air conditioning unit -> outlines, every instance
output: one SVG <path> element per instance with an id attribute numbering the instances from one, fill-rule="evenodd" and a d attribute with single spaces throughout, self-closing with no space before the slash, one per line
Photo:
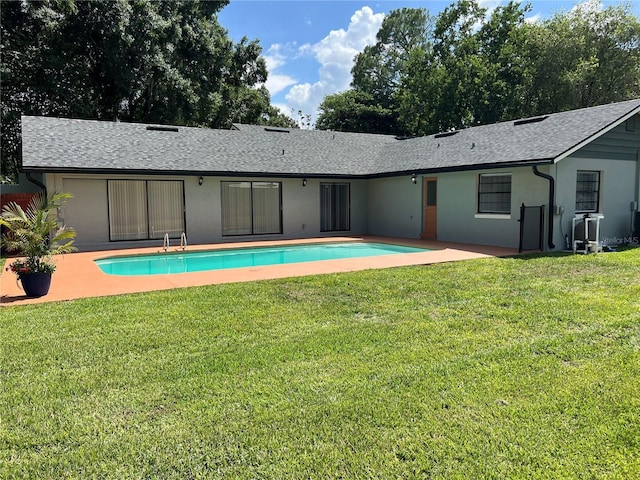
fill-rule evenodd
<path id="1" fill-rule="evenodd" d="M 596 253 L 602 250 L 602 245 L 600 239 L 600 221 L 605 217 L 600 214 L 581 214 L 575 216 L 572 221 L 573 243 L 573 252 L 581 251 L 585 253 L 591 252 Z"/>

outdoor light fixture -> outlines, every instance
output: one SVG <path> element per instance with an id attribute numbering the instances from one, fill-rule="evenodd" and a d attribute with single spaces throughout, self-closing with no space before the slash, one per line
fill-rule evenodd
<path id="1" fill-rule="evenodd" d="M 306 187 L 307 183 L 307 179 L 305 178 L 303 178 L 302 182 L 302 186 L 305 187 Z"/>
<path id="2" fill-rule="evenodd" d="M 203 183 L 204 180 L 202 176 L 200 176 L 198 180 L 198 183 L 200 186 L 204 184 Z"/>
<path id="3" fill-rule="evenodd" d="M 418 183 L 417 182 L 417 179 L 415 174 L 413 174 L 411 178 L 411 182 L 414 184 Z"/>

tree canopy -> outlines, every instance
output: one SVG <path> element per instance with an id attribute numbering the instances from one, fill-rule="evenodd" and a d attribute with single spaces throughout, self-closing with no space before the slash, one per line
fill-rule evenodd
<path id="1" fill-rule="evenodd" d="M 146 0 L 81 1 L 76 0 L 12 1 L 3 0 L 0 6 L 1 99 L 0 106 L 3 175 L 14 176 L 17 171 L 20 154 L 20 115 L 44 115 L 118 121 L 162 123 L 223 128 L 236 122 L 293 126 L 293 121 L 270 104 L 270 96 L 264 85 L 267 78 L 267 70 L 259 42 L 245 38 L 236 43 L 229 39 L 226 30 L 218 23 L 217 14 L 229 1 L 183 1 L 161 2 Z"/>
<path id="2" fill-rule="evenodd" d="M 525 16 L 531 7 L 514 1 L 493 10 L 490 15 L 474 0 L 458 0 L 433 18 L 425 9 L 404 9 L 393 11 L 384 20 L 374 45 L 368 47 L 355 58 L 351 90 L 326 97 L 322 104 L 316 126 L 320 128 L 363 132 L 420 135 L 589 106 L 640 97 L 640 22 L 630 11 L 630 7 L 621 5 L 601 9 L 598 0 L 593 0 L 569 12 L 559 13 L 544 21 L 526 23 Z M 372 112 L 377 113 L 376 122 L 371 121 Z"/>

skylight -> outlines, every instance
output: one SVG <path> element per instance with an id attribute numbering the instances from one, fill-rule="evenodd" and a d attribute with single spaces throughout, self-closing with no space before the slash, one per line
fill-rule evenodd
<path id="1" fill-rule="evenodd" d="M 148 126 L 147 125 L 146 130 L 151 131 L 162 131 L 173 132 L 177 132 L 179 131 L 178 127 L 160 126 Z"/>
<path id="2" fill-rule="evenodd" d="M 264 130 L 268 132 L 274 132 L 285 133 L 289 133 L 289 129 L 284 128 L 270 127 L 265 127 Z"/>
<path id="3" fill-rule="evenodd" d="M 440 138 L 452 136 L 460 132 L 457 130 L 454 131 L 445 132 L 439 133 L 434 135 L 434 138 Z"/>
<path id="4" fill-rule="evenodd" d="M 514 121 L 514 126 L 517 126 L 525 124 L 536 123 L 541 122 L 548 118 L 549 115 L 545 115 L 543 116 L 533 117 L 525 119 L 519 120 Z"/>

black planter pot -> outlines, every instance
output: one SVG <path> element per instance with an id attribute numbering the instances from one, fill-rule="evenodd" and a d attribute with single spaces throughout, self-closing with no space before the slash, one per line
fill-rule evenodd
<path id="1" fill-rule="evenodd" d="M 23 274 L 19 276 L 25 294 L 29 297 L 41 297 L 47 294 L 49 290 L 51 282 L 51 273 L 31 273 L 27 274 Z"/>

